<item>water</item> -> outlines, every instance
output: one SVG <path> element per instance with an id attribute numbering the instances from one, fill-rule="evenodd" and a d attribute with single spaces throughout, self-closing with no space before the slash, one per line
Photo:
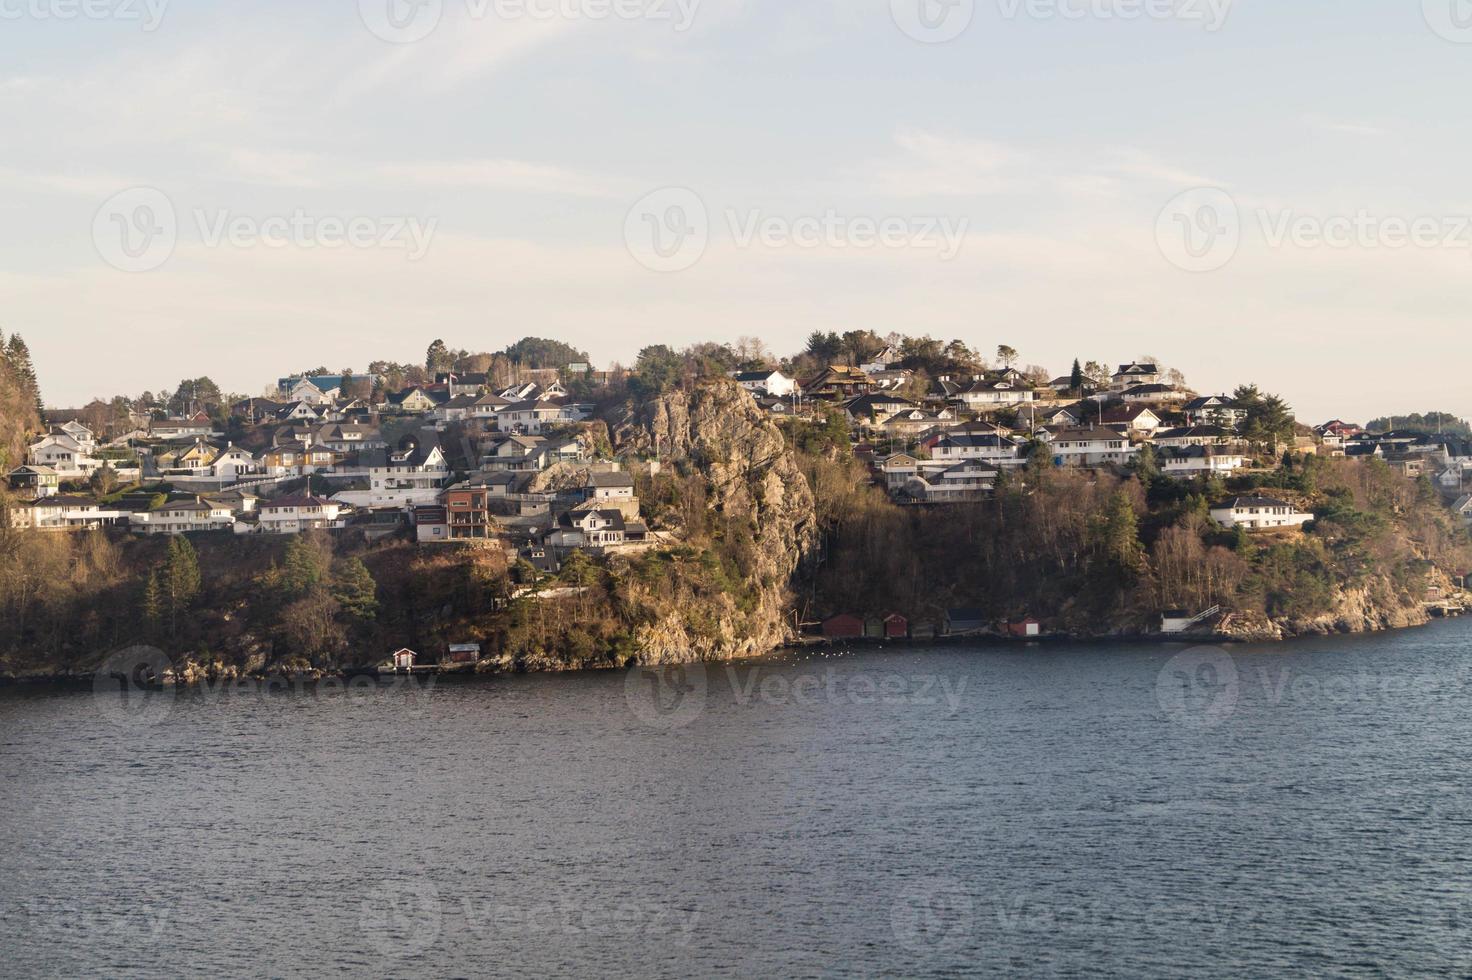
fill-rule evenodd
<path id="1" fill-rule="evenodd" d="M 1472 802 L 1467 787 L 1472 620 L 1391 635 L 1222 650 L 1143 645 L 866 651 L 839 657 L 801 655 L 677 675 L 540 676 L 371 690 L 206 691 L 128 701 L 83 690 L 0 690 L 0 973 L 18 975 L 748 976 L 1165 975 L 1169 976 L 1459 974 L 1472 970 Z"/>

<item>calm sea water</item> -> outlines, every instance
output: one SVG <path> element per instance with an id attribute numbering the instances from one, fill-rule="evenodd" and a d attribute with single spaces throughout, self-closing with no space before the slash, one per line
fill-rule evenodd
<path id="1" fill-rule="evenodd" d="M 1152 646 L 890 649 L 654 674 L 519 677 L 460 684 L 218 690 L 141 697 L 89 690 L 0 690 L 0 973 L 9 975 L 788 976 L 1455 974 L 1472 972 L 1472 620 L 1392 635 L 1225 649 Z"/>

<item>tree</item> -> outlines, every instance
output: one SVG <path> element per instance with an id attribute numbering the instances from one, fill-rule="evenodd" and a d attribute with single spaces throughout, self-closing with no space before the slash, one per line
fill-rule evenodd
<path id="1" fill-rule="evenodd" d="M 431 375 L 450 371 L 453 363 L 453 358 L 443 340 L 437 338 L 429 346 L 426 353 L 425 368 L 426 372 Z"/>
<path id="2" fill-rule="evenodd" d="M 97 497 L 105 497 L 113 493 L 118 484 L 117 474 L 111 463 L 106 462 L 93 473 L 89 480 L 89 487 Z"/>
<path id="3" fill-rule="evenodd" d="M 38 415 L 44 415 L 44 406 L 37 377 L 28 347 L 19 333 L 12 335 L 5 349 L 6 359 L 13 374 L 17 378 L 22 390 L 34 404 Z"/>
<path id="4" fill-rule="evenodd" d="M 1070 390 L 1077 392 L 1081 392 L 1085 383 L 1085 376 L 1079 360 L 1076 357 L 1073 362 L 1070 380 Z"/>
<path id="5" fill-rule="evenodd" d="M 171 638 L 177 638 L 179 614 L 188 610 L 201 589 L 201 578 L 196 551 L 188 539 L 181 535 L 175 535 L 170 541 L 161 584 L 166 607 L 169 613 Z"/>
<path id="6" fill-rule="evenodd" d="M 1142 483 L 1147 486 L 1160 474 L 1160 470 L 1154 448 L 1151 444 L 1147 443 L 1142 445 L 1129 464 L 1129 468 Z"/>
<path id="7" fill-rule="evenodd" d="M 300 598 L 324 583 L 328 576 L 328 561 L 322 550 L 313 543 L 304 535 L 297 535 L 288 543 L 279 580 L 280 591 L 289 599 Z"/>
<path id="8" fill-rule="evenodd" d="M 340 564 L 334 577 L 332 592 L 343 612 L 359 622 L 369 622 L 376 616 L 378 608 L 377 585 L 370 571 L 359 558 L 351 558 Z"/>
<path id="9" fill-rule="evenodd" d="M 630 380 L 630 388 L 638 396 L 644 398 L 656 397 L 672 389 L 679 382 L 683 369 L 683 359 L 666 345 L 652 345 L 640 351 L 635 368 L 636 377 Z"/>
<path id="10" fill-rule="evenodd" d="M 1096 524 L 1095 531 L 1095 545 L 1098 552 L 1104 559 L 1120 571 L 1133 573 L 1141 568 L 1143 551 L 1138 534 L 1138 519 L 1129 496 L 1122 488 L 1114 492 Z"/>
<path id="11" fill-rule="evenodd" d="M 808 336 L 806 352 L 817 361 L 826 366 L 834 362 L 841 356 L 843 349 L 843 342 L 837 333 L 815 331 Z"/>
<path id="12" fill-rule="evenodd" d="M 1020 353 L 1014 348 L 1004 344 L 997 347 L 997 354 L 998 358 L 1006 368 L 1011 368 L 1018 358 Z"/>
<path id="13" fill-rule="evenodd" d="M 161 622 L 165 606 L 165 602 L 157 571 L 150 571 L 144 587 L 141 599 L 142 614 L 145 622 L 152 628 L 156 629 Z"/>

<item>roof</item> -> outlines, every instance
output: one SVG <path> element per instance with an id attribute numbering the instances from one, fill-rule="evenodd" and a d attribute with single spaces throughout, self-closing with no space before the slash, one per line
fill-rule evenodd
<path id="1" fill-rule="evenodd" d="M 1275 498 L 1259 496 L 1239 496 L 1231 499 L 1223 503 L 1212 506 L 1212 510 L 1235 509 L 1255 507 L 1284 507 L 1293 509 L 1293 505 L 1285 501 Z"/>
<path id="2" fill-rule="evenodd" d="M 79 496 L 67 496 L 63 495 L 40 499 L 31 503 L 32 507 L 96 507 L 100 506 L 97 500 Z"/>
<path id="3" fill-rule="evenodd" d="M 304 508 L 321 508 L 336 505 L 333 501 L 306 495 L 295 495 L 266 501 L 261 505 L 266 508 L 283 508 L 287 507 Z"/>
<path id="4" fill-rule="evenodd" d="M 618 488 L 635 486 L 633 479 L 627 472 L 599 472 L 590 474 L 587 486 L 595 488 Z"/>

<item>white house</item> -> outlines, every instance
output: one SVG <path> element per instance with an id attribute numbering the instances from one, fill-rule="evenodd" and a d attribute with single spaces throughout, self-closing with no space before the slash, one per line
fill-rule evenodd
<path id="1" fill-rule="evenodd" d="M 754 394 L 766 394 L 775 397 L 783 398 L 791 396 L 797 387 L 795 380 L 787 377 L 779 371 L 755 371 L 753 372 L 732 372 L 732 376 L 740 386 Z"/>
<path id="2" fill-rule="evenodd" d="M 1290 504 L 1275 498 L 1255 496 L 1234 498 L 1211 508 L 1210 513 L 1212 519 L 1229 528 L 1241 525 L 1250 530 L 1300 527 L 1313 519 L 1313 515 L 1299 511 Z"/>
<path id="3" fill-rule="evenodd" d="M 354 454 L 332 469 L 333 475 L 366 478 L 368 490 L 345 490 L 334 495 L 334 500 L 363 507 L 407 506 L 417 504 L 432 505 L 438 501 L 442 487 L 450 472 L 444 453 L 438 444 L 428 439 L 410 439 L 395 451 L 370 450 Z"/>
<path id="4" fill-rule="evenodd" d="M 1235 434 L 1224 428 L 1213 425 L 1198 425 L 1185 428 L 1160 429 L 1155 432 L 1152 440 L 1158 447 L 1183 448 L 1195 446 L 1221 446 L 1238 442 Z"/>
<path id="5" fill-rule="evenodd" d="M 1012 405 L 1024 404 L 1036 400 L 1037 392 L 1023 382 L 1001 379 L 1003 380 L 977 380 L 954 396 L 954 400 L 958 401 L 968 408 L 977 411 Z"/>
<path id="6" fill-rule="evenodd" d="M 1061 466 L 1095 466 L 1109 464 L 1124 464 L 1138 453 L 1138 447 L 1131 444 L 1130 440 L 1120 433 L 1108 428 L 1087 429 L 1081 428 L 1065 428 L 1056 430 L 1048 429 L 1039 432 L 1039 438 L 1045 441 L 1057 464 Z"/>
<path id="7" fill-rule="evenodd" d="M 621 500 L 632 500 L 635 496 L 634 482 L 631 476 L 624 472 L 590 473 L 584 492 L 587 499 L 600 501 Z"/>
<path id="8" fill-rule="evenodd" d="M 981 500 L 994 488 L 998 470 L 978 460 L 967 460 L 938 468 L 932 463 L 920 463 L 917 472 L 904 482 L 904 495 L 916 503 L 950 503 Z"/>
<path id="9" fill-rule="evenodd" d="M 983 460 L 1003 465 L 1016 465 L 1022 463 L 1019 444 L 1008 437 L 998 434 L 964 433 L 948 433 L 941 436 L 931 448 L 932 459 L 949 465 L 965 460 Z"/>
<path id="10" fill-rule="evenodd" d="M 1134 385 L 1152 385 L 1158 383 L 1161 379 L 1161 373 L 1159 367 L 1152 363 L 1133 362 L 1129 364 L 1121 365 L 1112 378 L 1114 386 L 1121 389 Z"/>
<path id="11" fill-rule="evenodd" d="M 312 529 L 323 529 L 340 526 L 342 506 L 335 501 L 308 496 L 293 496 L 260 502 L 259 507 L 259 523 L 261 531 L 268 533 L 298 533 Z"/>
<path id="12" fill-rule="evenodd" d="M 136 533 L 147 534 L 176 534 L 199 531 L 233 530 L 235 516 L 227 503 L 206 501 L 200 498 L 168 502 L 156 511 L 132 513 L 130 517 L 130 529 Z"/>
<path id="13" fill-rule="evenodd" d="M 54 433 L 46 436 L 29 447 L 27 461 L 32 466 L 50 467 L 62 479 L 72 479 L 87 476 L 102 466 L 102 461 L 93 457 L 89 451 L 69 435 Z"/>
<path id="14" fill-rule="evenodd" d="M 1169 476 L 1181 478 L 1216 475 L 1226 476 L 1246 466 L 1246 458 L 1240 451 L 1212 446 L 1196 446 L 1162 450 L 1158 458 L 1162 472 Z"/>

